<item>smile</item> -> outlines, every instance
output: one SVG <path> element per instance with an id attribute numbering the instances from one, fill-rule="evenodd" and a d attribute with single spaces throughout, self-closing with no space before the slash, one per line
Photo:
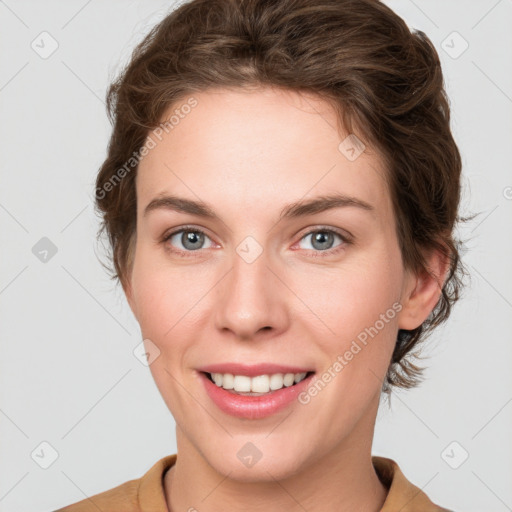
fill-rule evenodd
<path id="1" fill-rule="evenodd" d="M 302 372 L 300 373 L 284 373 L 265 374 L 252 377 L 245 375 L 234 375 L 230 373 L 206 373 L 207 377 L 219 387 L 237 394 L 248 396 L 259 396 L 288 387 L 295 385 L 305 379 L 310 372 Z"/>
<path id="2" fill-rule="evenodd" d="M 316 372 L 305 368 L 264 363 L 250 366 L 233 363 L 224 363 L 200 368 L 196 370 L 207 397 L 220 411 L 234 417 L 254 420 L 268 417 L 290 407 L 299 406 L 298 397 L 312 382 Z"/>

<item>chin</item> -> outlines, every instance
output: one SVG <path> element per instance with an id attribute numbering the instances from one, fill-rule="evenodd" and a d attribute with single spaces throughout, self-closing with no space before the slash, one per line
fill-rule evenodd
<path id="1" fill-rule="evenodd" d="M 305 455 L 301 452 L 301 458 L 297 458 L 297 445 L 286 447 L 282 443 L 278 446 L 266 443 L 266 447 L 258 448 L 258 441 L 252 442 L 249 440 L 232 442 L 230 447 L 217 448 L 214 453 L 202 452 L 212 468 L 217 472 L 224 475 L 229 475 L 229 479 L 240 482 L 253 483 L 273 482 L 277 480 L 282 480 L 297 474 L 306 463 L 304 459 Z"/>

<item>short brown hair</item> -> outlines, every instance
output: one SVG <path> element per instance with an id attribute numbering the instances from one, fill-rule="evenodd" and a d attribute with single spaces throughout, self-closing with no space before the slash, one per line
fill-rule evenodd
<path id="1" fill-rule="evenodd" d="M 439 301 L 425 322 L 414 330 L 400 330 L 382 391 L 390 392 L 391 386 L 412 387 L 419 382 L 423 371 L 410 360 L 419 354 L 412 351 L 432 329 L 448 318 L 452 306 L 459 298 L 464 270 L 453 233 L 460 197 L 461 157 L 450 130 L 450 110 L 438 54 L 428 37 L 421 31 L 411 31 L 403 20 L 378 0 L 192 0 L 173 11 L 151 31 L 135 49 L 129 63 L 110 86 L 107 95 L 107 109 L 113 128 L 106 158 L 98 173 L 96 184 L 96 207 L 103 220 L 98 236 L 107 231 L 114 267 L 110 273 L 124 285 L 129 280 L 136 237 L 136 192 L 137 152 L 144 144 L 150 131 L 158 126 L 165 111 L 188 95 L 214 87 L 229 88 L 267 86 L 314 94 L 328 101 L 335 109 L 341 126 L 358 137 L 368 146 L 373 145 L 383 157 L 396 221 L 396 229 L 405 268 L 427 272 L 425 252 L 436 248 L 449 257 L 450 267 Z"/>

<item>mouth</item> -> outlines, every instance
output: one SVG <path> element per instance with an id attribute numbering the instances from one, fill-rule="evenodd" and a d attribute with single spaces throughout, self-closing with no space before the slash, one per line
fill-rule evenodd
<path id="1" fill-rule="evenodd" d="M 238 366 L 235 373 L 222 373 L 215 371 L 198 370 L 199 377 L 202 382 L 206 396 L 224 413 L 241 419 L 258 420 L 271 416 L 291 407 L 303 407 L 298 400 L 302 393 L 310 386 L 315 375 L 315 371 L 303 371 L 299 368 L 293 368 L 294 372 L 284 373 L 274 373 L 277 369 L 266 364 L 265 368 L 273 373 L 265 374 L 255 367 L 242 369 Z M 211 370 L 227 369 L 225 365 L 221 368 L 212 368 Z M 241 372 L 254 374 L 251 376 L 245 375 Z"/>
<path id="2" fill-rule="evenodd" d="M 265 362 L 249 365 L 233 362 L 222 362 L 196 368 L 197 374 L 207 397 L 223 412 L 229 415 L 244 419 L 258 420 L 271 416 L 291 407 L 302 406 L 298 399 L 301 395 L 312 383 L 316 372 L 309 367 L 288 365 Z"/>
<path id="3" fill-rule="evenodd" d="M 284 388 L 291 388 L 312 376 L 316 372 L 310 371 L 291 373 L 272 373 L 253 376 L 243 375 L 235 375 L 230 373 L 210 372 L 206 372 L 202 371 L 201 373 L 211 382 L 220 388 L 234 395 L 247 396 L 261 396 L 270 395 Z"/>

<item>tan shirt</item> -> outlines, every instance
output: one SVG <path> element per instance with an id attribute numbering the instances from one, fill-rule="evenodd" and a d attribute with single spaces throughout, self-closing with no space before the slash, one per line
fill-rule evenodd
<path id="1" fill-rule="evenodd" d="M 162 458 L 152 466 L 142 478 L 128 481 L 116 487 L 60 509 L 54 512 L 96 512 L 100 510 L 104 512 L 169 512 L 167 508 L 163 484 L 163 478 L 166 471 L 176 462 L 177 453 Z M 392 460 L 384 457 L 373 456 L 372 461 L 378 475 L 383 484 L 389 489 L 387 497 L 381 512 L 451 512 L 448 510 L 440 507 L 431 502 L 427 495 L 407 480 L 396 463 Z"/>

